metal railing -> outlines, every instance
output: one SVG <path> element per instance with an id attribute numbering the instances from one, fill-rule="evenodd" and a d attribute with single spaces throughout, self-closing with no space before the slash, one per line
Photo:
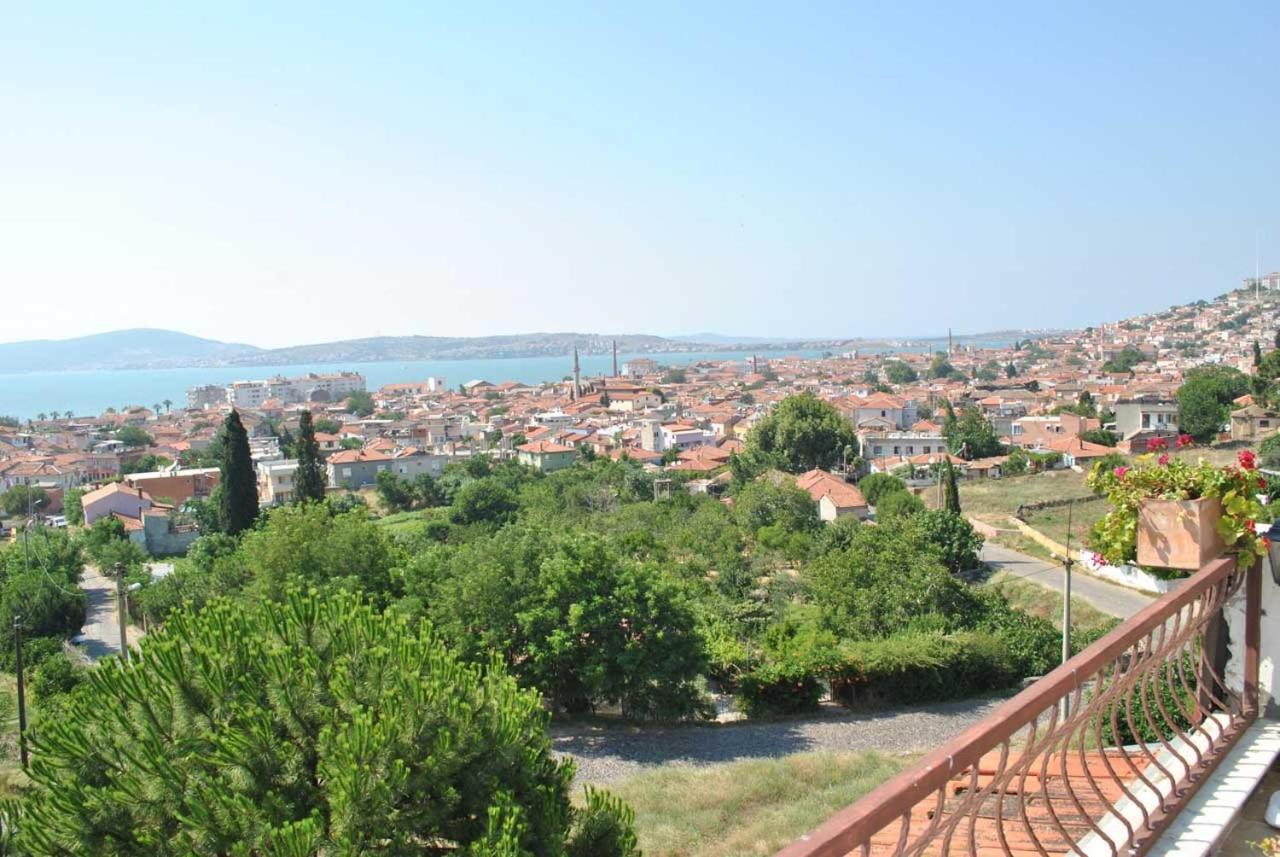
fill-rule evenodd
<path id="1" fill-rule="evenodd" d="M 1225 556 L 1208 564 L 1179 586 L 998 708 L 991 715 L 778 853 L 777 857 L 873 857 L 935 855 L 1112 855 L 1145 853 L 1257 714 L 1260 586 L 1260 567 L 1241 570 Z M 1243 586 L 1247 595 L 1242 688 L 1234 692 L 1226 682 L 1227 644 L 1223 605 Z"/>

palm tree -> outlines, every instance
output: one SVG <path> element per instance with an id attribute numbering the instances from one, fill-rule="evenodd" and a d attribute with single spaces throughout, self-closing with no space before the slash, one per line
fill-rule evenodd
<path id="1" fill-rule="evenodd" d="M 161 403 L 155 403 L 152 408 L 153 412 L 158 415 L 161 411 Z"/>
<path id="2" fill-rule="evenodd" d="M 42 422 L 47 421 L 47 414 L 43 412 L 37 413 L 37 419 Z"/>
<path id="3" fill-rule="evenodd" d="M 69 420 L 73 419 L 74 413 L 71 409 L 64 412 L 65 418 Z"/>
<path id="4" fill-rule="evenodd" d="M 171 412 L 172 401 L 166 398 L 163 402 L 166 412 Z"/>

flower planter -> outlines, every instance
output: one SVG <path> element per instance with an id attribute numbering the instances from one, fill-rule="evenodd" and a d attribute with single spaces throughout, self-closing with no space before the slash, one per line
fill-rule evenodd
<path id="1" fill-rule="evenodd" d="M 1215 497 L 1184 501 L 1147 498 L 1138 503 L 1137 560 L 1139 565 L 1190 570 L 1197 570 L 1224 552 L 1226 546 L 1217 530 L 1217 525 L 1223 514 L 1221 501 Z"/>

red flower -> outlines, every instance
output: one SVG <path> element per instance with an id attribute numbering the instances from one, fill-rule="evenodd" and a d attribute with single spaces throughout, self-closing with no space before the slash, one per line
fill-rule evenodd
<path id="1" fill-rule="evenodd" d="M 1256 469 L 1256 456 L 1254 452 L 1245 448 L 1238 453 L 1238 461 L 1240 466 L 1246 470 L 1252 470 Z"/>
<path id="2" fill-rule="evenodd" d="M 1125 466 L 1118 466 L 1113 470 L 1114 476 L 1118 479 L 1123 479 L 1129 468 Z"/>
<path id="3" fill-rule="evenodd" d="M 1170 460 L 1170 457 L 1168 453 L 1163 453 L 1158 459 L 1158 464 L 1162 466 L 1167 466 Z"/>
<path id="4" fill-rule="evenodd" d="M 1176 443 L 1177 448 L 1180 449 L 1184 447 L 1189 446 L 1193 443 L 1192 437 L 1188 434 L 1183 433 L 1178 436 Z"/>
<path id="5" fill-rule="evenodd" d="M 1146 448 L 1149 452 L 1153 451 L 1168 450 L 1168 442 L 1163 438 L 1150 438 L 1147 443 Z"/>

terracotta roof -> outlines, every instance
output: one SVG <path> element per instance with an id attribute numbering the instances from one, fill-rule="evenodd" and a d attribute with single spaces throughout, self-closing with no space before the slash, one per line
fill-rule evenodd
<path id="1" fill-rule="evenodd" d="M 524 444 L 517 447 L 517 451 L 533 454 L 545 454 L 566 453 L 575 452 L 574 448 L 549 441 L 537 441 Z"/>
<path id="2" fill-rule="evenodd" d="M 796 486 L 808 492 L 816 503 L 825 496 L 830 498 L 837 508 L 842 509 L 864 507 L 868 505 L 863 493 L 855 486 L 849 484 L 827 471 L 820 469 L 815 469 L 802 474 L 796 478 Z"/>

